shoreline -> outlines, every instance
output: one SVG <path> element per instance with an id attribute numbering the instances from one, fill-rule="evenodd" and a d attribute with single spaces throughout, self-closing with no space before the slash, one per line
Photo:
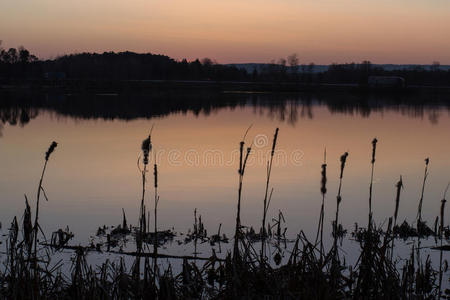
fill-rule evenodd
<path id="1" fill-rule="evenodd" d="M 110 80 L 104 79 L 82 80 L 76 79 L 54 80 L 32 79 L 28 80 L 9 80 L 0 82 L 0 91 L 17 90 L 28 90 L 44 92 L 54 90 L 61 90 L 65 92 L 90 92 L 94 91 L 125 92 L 131 90 L 138 90 L 142 91 L 149 90 L 204 90 L 224 92 L 245 93 L 282 93 L 287 92 L 291 93 L 342 92 L 346 92 L 358 94 L 395 94 L 404 95 L 421 93 L 424 94 L 450 94 L 450 86 L 409 85 L 403 88 L 371 88 L 366 85 L 342 83 L 313 83 L 291 82 L 262 82 L 228 81 L 195 81 L 173 80 Z"/>

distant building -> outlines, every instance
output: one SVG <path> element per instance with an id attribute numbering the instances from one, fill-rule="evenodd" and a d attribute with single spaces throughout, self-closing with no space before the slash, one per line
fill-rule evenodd
<path id="1" fill-rule="evenodd" d="M 401 77 L 395 76 L 369 76 L 368 81 L 368 86 L 371 88 L 401 88 L 405 87 L 405 79 Z"/>
<path id="2" fill-rule="evenodd" d="M 44 73 L 44 78 L 50 80 L 61 80 L 66 78 L 66 74 L 63 72 L 48 72 Z"/>

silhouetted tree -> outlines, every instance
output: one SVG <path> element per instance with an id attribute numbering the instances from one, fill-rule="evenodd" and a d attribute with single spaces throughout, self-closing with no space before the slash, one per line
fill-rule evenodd
<path id="1" fill-rule="evenodd" d="M 297 79 L 298 81 L 298 73 L 299 61 L 298 56 L 296 53 L 292 53 L 294 54 L 289 55 L 287 59 L 292 75 L 296 81 Z"/>
<path id="2" fill-rule="evenodd" d="M 84 53 L 61 56 L 51 60 L 39 60 L 24 47 L 4 49 L 0 42 L 0 80 L 5 81 L 12 79 L 41 79 L 45 77 L 51 80 L 55 78 L 59 79 L 104 80 L 203 80 L 226 81 L 255 81 L 278 82 L 301 81 L 307 83 L 315 82 L 332 83 L 352 83 L 367 84 L 368 77 L 372 75 L 389 76 L 402 76 L 410 85 L 450 85 L 450 71 L 443 70 L 437 61 L 429 68 L 419 66 L 389 71 L 373 66 L 368 60 L 361 63 L 334 64 L 330 65 L 327 70 L 320 73 L 314 73 L 314 64 L 301 64 L 301 74 L 298 74 L 299 62 L 297 54 L 288 55 L 287 59 L 282 58 L 277 61 L 273 60 L 261 68 L 256 68 L 251 72 L 228 65 L 221 65 L 211 58 L 198 59 L 189 62 L 185 59 L 178 61 L 167 56 L 148 53 L 140 54 L 128 51 L 124 52 Z"/>

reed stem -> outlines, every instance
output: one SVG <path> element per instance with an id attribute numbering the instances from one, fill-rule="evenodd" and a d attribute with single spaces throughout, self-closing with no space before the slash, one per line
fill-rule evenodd
<path id="1" fill-rule="evenodd" d="M 369 222 L 368 229 L 370 232 L 372 225 L 372 195 L 373 185 L 374 169 L 376 154 L 376 146 L 378 141 L 375 137 L 372 141 L 372 151 L 371 170 L 371 175 L 369 191 Z"/>
<path id="2" fill-rule="evenodd" d="M 429 158 L 426 158 L 425 161 L 425 168 L 422 187 L 421 194 L 421 196 L 419 202 L 417 217 L 417 228 L 418 230 L 420 225 L 419 225 L 422 220 L 422 208 L 424 196 L 424 192 L 426 181 L 428 176 L 428 172 Z"/>
<path id="3" fill-rule="evenodd" d="M 263 204 L 264 205 L 263 210 L 263 214 L 262 225 L 260 233 L 261 237 L 261 250 L 260 257 L 261 263 L 263 266 L 263 262 L 265 249 L 266 229 L 265 228 L 267 212 L 269 207 L 268 198 L 269 192 L 268 194 L 269 187 L 272 168 L 273 159 L 275 151 L 277 140 L 279 129 L 280 128 L 276 128 L 273 140 L 272 148 L 270 158 L 271 159 L 267 162 L 266 179 L 265 194 Z"/>

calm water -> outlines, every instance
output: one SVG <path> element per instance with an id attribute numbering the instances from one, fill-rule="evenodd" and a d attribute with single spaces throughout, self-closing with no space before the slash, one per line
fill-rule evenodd
<path id="1" fill-rule="evenodd" d="M 395 184 L 402 174 L 405 187 L 400 204 L 399 220 L 414 220 L 419 199 L 425 158 L 430 157 L 430 173 L 425 191 L 423 218 L 432 224 L 438 214 L 443 192 L 450 179 L 450 107 L 438 101 L 408 103 L 408 99 L 390 101 L 376 95 L 366 99 L 355 99 L 280 96 L 221 94 L 219 102 L 208 96 L 192 96 L 188 100 L 136 97 L 123 98 L 110 95 L 72 99 L 68 96 L 47 95 L 18 101 L 2 99 L 0 128 L 0 220 L 5 228 L 14 215 L 21 216 L 24 208 L 24 193 L 34 202 L 45 151 L 52 140 L 60 143 L 49 163 L 44 183 L 49 202 L 42 202 L 41 222 L 45 230 L 52 231 L 67 226 L 76 234 L 76 239 L 85 242 L 98 226 L 120 224 L 123 207 L 130 222 L 136 224 L 140 200 L 141 177 L 137 165 L 141 143 L 154 124 L 152 161 L 156 155 L 159 171 L 159 220 L 161 229 L 174 227 L 177 231 L 186 231 L 193 221 L 193 211 L 196 207 L 210 233 L 217 230 L 220 222 L 226 232 L 231 233 L 235 218 L 238 177 L 237 149 L 247 128 L 252 124 L 246 138 L 247 144 L 254 143 L 244 181 L 242 209 L 242 220 L 245 225 L 259 226 L 264 195 L 266 162 L 275 128 L 280 127 L 276 156 L 272 173 L 271 185 L 274 190 L 268 215 L 272 218 L 281 210 L 289 227 L 288 234 L 294 235 L 301 228 L 310 233 L 317 226 L 320 204 L 320 170 L 326 148 L 328 175 L 326 206 L 326 221 L 330 224 L 335 212 L 340 155 L 346 151 L 350 153 L 344 175 L 341 219 L 344 226 L 351 228 L 355 222 L 367 222 L 371 143 L 374 137 L 378 138 L 373 204 L 374 216 L 378 223 L 385 222 L 394 210 Z M 152 207 L 152 178 L 149 182 L 147 206 Z"/>

